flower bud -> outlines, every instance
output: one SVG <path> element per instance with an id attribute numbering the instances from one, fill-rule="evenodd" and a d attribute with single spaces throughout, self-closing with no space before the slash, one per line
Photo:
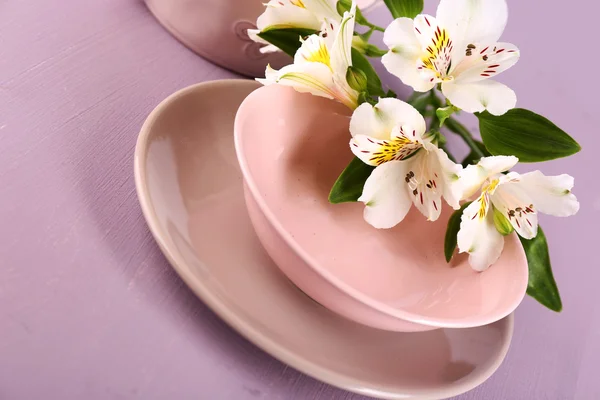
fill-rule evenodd
<path id="1" fill-rule="evenodd" d="M 367 77 L 365 73 L 359 69 L 353 66 L 349 66 L 346 75 L 346 79 L 350 87 L 358 92 L 362 92 L 366 91 L 367 87 Z"/>
<path id="2" fill-rule="evenodd" d="M 493 210 L 493 217 L 494 223 L 496 228 L 499 233 L 505 236 L 513 232 L 514 228 L 510 222 L 499 210 L 492 206 Z"/>

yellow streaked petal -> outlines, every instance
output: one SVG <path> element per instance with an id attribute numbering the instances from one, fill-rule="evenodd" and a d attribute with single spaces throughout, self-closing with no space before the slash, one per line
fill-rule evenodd
<path id="1" fill-rule="evenodd" d="M 324 39 L 318 35 L 311 35 L 304 41 L 294 57 L 294 63 L 299 64 L 311 62 L 317 62 L 325 65 L 331 69 L 331 59 L 330 54 Z"/>
<path id="2" fill-rule="evenodd" d="M 377 166 L 390 161 L 397 160 L 403 160 L 420 149 L 421 145 L 410 140 L 406 137 L 394 137 L 388 140 L 383 140 L 361 135 L 356 135 L 350 141 L 350 146 L 353 153 L 364 162 L 369 165 Z"/>
<path id="3" fill-rule="evenodd" d="M 504 244 L 504 238 L 497 230 L 494 223 L 492 214 L 488 213 L 489 207 L 489 200 L 486 200 L 487 206 L 483 209 L 481 200 L 486 196 L 482 195 L 480 198 L 473 202 L 463 211 L 460 228 L 457 237 L 458 248 L 461 253 L 465 252 L 469 253 L 469 262 L 473 269 L 479 271 L 483 271 L 498 260 L 502 252 Z M 476 218 L 481 215 L 485 209 L 484 218 Z"/>

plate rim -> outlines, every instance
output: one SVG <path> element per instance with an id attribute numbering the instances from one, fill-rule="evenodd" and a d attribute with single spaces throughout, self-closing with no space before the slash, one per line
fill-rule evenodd
<path id="1" fill-rule="evenodd" d="M 150 113 L 144 122 L 137 138 L 134 154 L 134 177 L 137 197 L 145 220 L 153 237 L 170 265 L 191 290 L 214 312 L 236 332 L 271 356 L 299 371 L 317 380 L 351 392 L 376 398 L 393 400 L 406 399 L 431 399 L 433 395 L 440 399 L 456 396 L 469 391 L 483 383 L 497 370 L 504 360 L 511 344 L 514 328 L 514 317 L 512 313 L 505 317 L 506 329 L 501 333 L 508 336 L 494 361 L 471 379 L 438 389 L 429 390 L 415 389 L 407 390 L 402 393 L 395 390 L 383 388 L 374 388 L 369 382 L 354 378 L 317 364 L 290 350 L 273 340 L 269 339 L 229 308 L 203 284 L 202 280 L 181 266 L 186 264 L 178 255 L 170 250 L 164 238 L 168 236 L 161 228 L 152 204 L 148 186 L 146 182 L 146 161 L 144 156 L 147 152 L 149 134 L 152 127 L 162 112 L 176 100 L 198 90 L 209 90 L 213 88 L 226 88 L 232 85 L 243 85 L 257 89 L 262 86 L 255 81 L 242 79 L 225 79 L 198 83 L 176 91 L 160 102 Z"/>

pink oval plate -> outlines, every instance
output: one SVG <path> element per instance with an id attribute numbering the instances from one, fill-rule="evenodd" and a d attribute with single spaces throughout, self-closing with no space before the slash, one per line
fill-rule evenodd
<path id="1" fill-rule="evenodd" d="M 421 333 L 397 333 L 369 328 L 338 316 L 312 301 L 296 288 L 271 261 L 256 238 L 244 205 L 242 179 L 235 156 L 233 140 L 233 119 L 237 108 L 245 96 L 259 86 L 253 81 L 228 80 L 199 84 L 177 92 L 164 101 L 150 114 L 141 131 L 135 152 L 135 180 L 141 206 L 149 226 L 160 247 L 176 271 L 197 295 L 231 326 L 255 344 L 287 364 L 320 380 L 354 392 L 386 399 L 438 399 L 454 396 L 469 390 L 486 380 L 497 368 L 505 357 L 513 332 L 513 316 L 487 326 L 469 329 L 444 329 Z"/>
<path id="2" fill-rule="evenodd" d="M 288 87 L 276 85 L 258 89 L 244 100 L 236 116 L 235 137 L 237 154 L 249 193 L 248 209 L 262 243 L 276 263 L 297 286 L 323 305 L 353 320 L 383 329 L 413 331 L 445 327 L 465 328 L 483 325 L 499 320 L 512 312 L 524 298 L 528 279 L 528 269 L 525 254 L 515 234 L 508 236 L 503 254 L 496 264 L 482 274 L 472 270 L 464 255 L 457 256 L 450 265 L 444 259 L 443 246 L 447 220 L 452 210 L 446 205 L 440 219 L 434 223 L 428 222 L 414 209 L 402 223 L 390 230 L 377 230 L 363 221 L 363 203 L 329 204 L 327 195 L 337 177 L 353 156 L 349 148 L 349 111 L 337 102 L 312 95 L 299 93 Z"/>

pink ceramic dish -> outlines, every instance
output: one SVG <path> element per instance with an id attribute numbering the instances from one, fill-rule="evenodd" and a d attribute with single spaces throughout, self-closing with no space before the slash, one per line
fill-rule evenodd
<path id="1" fill-rule="evenodd" d="M 443 245 L 447 219 L 451 211 L 447 205 L 438 222 L 429 223 L 414 209 L 400 225 L 390 230 L 376 230 L 362 219 L 363 205 L 359 203 L 333 205 L 328 202 L 328 193 L 336 178 L 352 157 L 348 144 L 349 111 L 338 103 L 280 86 L 270 86 L 259 89 L 246 98 L 237 113 L 235 124 L 236 149 L 247 189 L 246 197 L 249 212 L 259 237 L 271 257 L 294 283 L 321 304 L 353 320 L 378 328 L 402 331 L 414 331 L 445 327 L 465 328 L 483 325 L 499 320 L 512 312 L 522 300 L 527 287 L 528 269 L 524 252 L 516 236 L 507 237 L 504 253 L 498 262 L 484 273 L 474 272 L 463 255 L 456 256 L 450 265 L 444 260 Z"/>
<path id="2" fill-rule="evenodd" d="M 341 317 L 312 301 L 295 287 L 270 260 L 255 235 L 244 204 L 242 178 L 235 155 L 233 139 L 233 118 L 242 100 L 259 85 L 254 81 L 226 80 L 193 85 L 170 96 L 154 109 L 142 127 L 135 150 L 135 181 L 140 204 L 149 227 L 166 257 L 180 276 L 203 301 L 232 327 L 261 348 L 292 367 L 320 380 L 354 392 L 384 399 L 441 399 L 464 393 L 485 381 L 502 363 L 511 342 L 514 320 L 512 315 L 493 324 L 469 329 L 443 329 L 415 334 L 384 331 L 358 324 Z M 196 397 L 203 398 L 201 391 Z"/>
<path id="3" fill-rule="evenodd" d="M 161 24 L 176 38 L 191 50 L 210 61 L 244 75 L 256 77 L 264 77 L 265 69 L 268 63 L 276 69 L 292 62 L 291 58 L 282 52 L 266 54 L 260 52 L 261 45 L 252 41 L 245 32 L 250 28 L 256 28 L 255 24 L 258 17 L 265 9 L 264 3 L 268 0 L 145 0 L 149 9 Z M 360 0 L 357 5 L 365 12 L 382 2 L 379 0 Z"/>

